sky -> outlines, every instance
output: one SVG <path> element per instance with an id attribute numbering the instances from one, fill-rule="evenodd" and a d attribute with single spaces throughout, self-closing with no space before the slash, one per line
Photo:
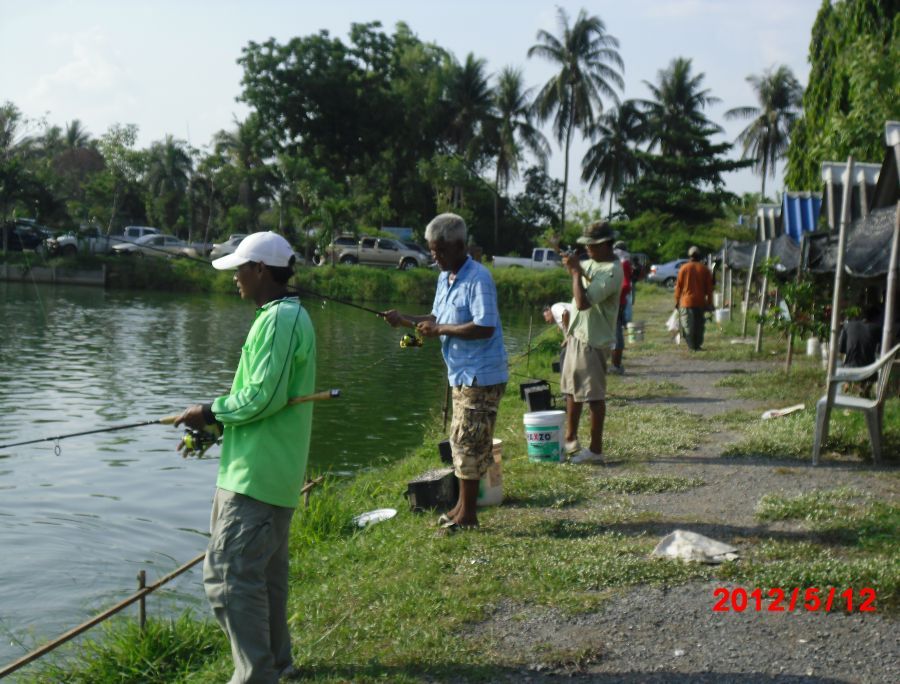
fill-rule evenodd
<path id="1" fill-rule="evenodd" d="M 115 123 L 138 125 L 140 148 L 171 134 L 203 150 L 217 131 L 231 128 L 249 112 L 238 100 L 242 70 L 236 62 L 246 44 L 274 38 L 279 42 L 325 30 L 345 40 L 351 24 L 379 20 L 389 32 L 399 20 L 407 23 L 419 38 L 450 50 L 461 63 L 469 52 L 486 60 L 489 74 L 511 65 L 522 68 L 527 86 L 538 88 L 554 74 L 550 63 L 526 56 L 541 28 L 558 35 L 557 7 L 563 7 L 573 22 L 581 8 L 603 20 L 608 33 L 618 39 L 625 67 L 623 99 L 649 97 L 645 81 L 655 83 L 658 75 L 676 56 L 692 59 L 693 72 L 706 74 L 703 85 L 722 101 L 708 108 L 706 116 L 726 129 L 719 140 L 733 142 L 747 121 L 725 122 L 723 113 L 733 107 L 758 104 L 746 77 L 785 63 L 805 87 L 809 71 L 807 60 L 810 32 L 821 0 L 631 0 L 557 1 L 427 0 L 252 0 L 150 0 L 143 2 L 100 0 L 0 0 L 0 101 L 11 101 L 30 119 L 62 126 L 78 118 L 93 136 L 99 136 Z M 570 188 L 588 204 L 601 202 L 580 180 L 580 160 L 591 143 L 576 139 L 571 152 Z M 760 177 L 745 169 L 724 176 L 728 189 L 738 194 L 760 190 Z M 555 141 L 548 169 L 557 179 L 563 176 L 564 154 Z M 782 186 L 782 165 L 774 181 L 767 181 L 768 194 Z"/>

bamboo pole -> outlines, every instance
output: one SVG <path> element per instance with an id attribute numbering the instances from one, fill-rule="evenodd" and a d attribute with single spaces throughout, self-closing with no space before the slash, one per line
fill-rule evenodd
<path id="1" fill-rule="evenodd" d="M 145 629 L 146 621 L 146 605 L 145 596 L 141 595 L 139 602 L 139 609 L 138 622 L 140 631 L 143 633 Z M 139 572 L 137 576 L 138 584 L 138 593 L 140 594 L 142 590 L 146 587 L 146 571 L 142 569 Z"/>
<path id="2" fill-rule="evenodd" d="M 767 302 L 768 276 L 764 273 L 761 287 L 759 307 L 759 319 L 757 323 L 756 338 L 754 350 L 757 353 L 761 352 L 762 346 L 763 325 L 762 318 L 765 314 Z M 772 240 L 767 240 L 766 245 L 766 253 L 765 257 L 767 264 L 771 257 Z"/>
<path id="3" fill-rule="evenodd" d="M 746 278 L 743 301 L 744 305 L 742 315 L 742 328 L 741 337 L 745 338 L 747 334 L 747 324 L 750 301 L 750 295 L 756 262 L 758 242 L 753 247 L 749 269 Z"/>

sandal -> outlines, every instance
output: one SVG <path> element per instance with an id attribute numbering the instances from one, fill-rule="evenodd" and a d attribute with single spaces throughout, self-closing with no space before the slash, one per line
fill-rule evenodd
<path id="1" fill-rule="evenodd" d="M 442 527 L 450 523 L 454 522 L 452 517 L 445 513 L 440 515 L 438 519 L 436 524 L 438 527 Z"/>
<path id="2" fill-rule="evenodd" d="M 438 530 L 435 535 L 437 538 L 452 536 L 460 532 L 476 530 L 479 528 L 479 524 L 469 525 L 463 525 L 453 521 L 443 524 Z"/>

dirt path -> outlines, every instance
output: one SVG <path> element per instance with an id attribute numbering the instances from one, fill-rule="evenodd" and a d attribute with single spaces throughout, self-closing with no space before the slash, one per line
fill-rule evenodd
<path id="1" fill-rule="evenodd" d="M 510 681 L 546 681 L 564 674 L 576 681 L 626 682 L 900 682 L 900 621 L 874 613 L 772 612 L 714 613 L 714 591 L 722 581 L 698 582 L 667 588 L 641 587 L 629 589 L 604 602 L 600 610 L 572 618 L 552 609 L 502 605 L 480 629 L 509 652 L 532 654 L 530 669 L 509 674 Z M 812 469 L 793 460 L 721 458 L 722 450 L 736 435 L 720 430 L 703 439 L 696 450 L 684 456 L 654 459 L 642 465 L 644 472 L 702 479 L 705 485 L 683 493 L 631 495 L 634 507 L 655 513 L 656 522 L 622 525 L 625 534 L 645 533 L 661 537 L 675 529 L 688 529 L 737 546 L 746 557 L 759 539 L 808 535 L 799 525 L 761 523 L 754 515 L 757 502 L 765 494 L 779 493 L 793 495 L 812 490 L 847 486 L 896 501 L 900 479 L 882 477 L 872 466 L 849 461 Z M 677 397 L 648 400 L 641 403 L 672 406 L 707 417 L 738 409 L 773 408 L 735 397 L 728 388 L 715 387 L 717 381 L 735 372 L 768 369 L 771 364 L 711 361 L 699 354 L 688 357 L 660 356 L 637 359 L 628 365 L 628 377 L 676 383 L 684 388 Z M 541 665 L 541 654 L 550 650 L 584 654 L 569 664 Z M 602 470 L 608 474 L 628 465 L 613 463 Z"/>

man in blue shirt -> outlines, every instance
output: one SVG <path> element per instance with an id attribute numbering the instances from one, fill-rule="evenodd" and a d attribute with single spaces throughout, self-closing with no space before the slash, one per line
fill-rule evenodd
<path id="1" fill-rule="evenodd" d="M 415 328 L 423 337 L 440 337 L 450 385 L 453 389 L 453 416 L 450 439 L 456 477 L 459 481 L 459 499 L 455 506 L 438 520 L 448 532 L 478 526 L 476 504 L 480 480 L 493 462 L 493 434 L 498 409 L 508 378 L 507 361 L 497 303 L 496 287 L 488 270 L 469 256 L 466 249 L 467 229 L 464 220 L 458 215 L 447 213 L 435 217 L 426 228 L 425 237 L 434 258 L 441 270 L 431 313 L 426 315 L 406 315 L 392 309 L 383 313 L 385 320 L 394 327 L 404 326 Z"/>

